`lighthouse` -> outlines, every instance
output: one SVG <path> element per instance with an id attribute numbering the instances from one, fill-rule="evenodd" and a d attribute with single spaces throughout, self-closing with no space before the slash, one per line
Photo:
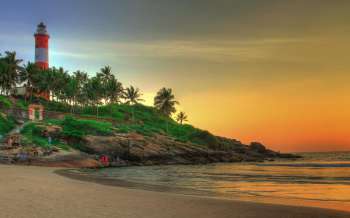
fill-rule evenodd
<path id="1" fill-rule="evenodd" d="M 49 52 L 48 50 L 49 46 L 48 47 L 49 41 L 49 35 L 43 22 L 41 22 L 37 27 L 37 29 L 34 35 L 35 39 L 35 62 L 37 66 L 43 70 L 45 70 L 49 68 Z M 47 100 L 50 100 L 50 92 L 40 92 L 42 93 L 37 93 L 37 96 L 41 97 Z"/>
<path id="2" fill-rule="evenodd" d="M 35 39 L 35 63 L 42 69 L 47 69 L 49 66 L 49 56 L 48 58 L 49 53 L 48 49 L 49 41 L 49 35 L 43 22 L 41 22 L 37 27 L 37 29 L 34 35 Z"/>

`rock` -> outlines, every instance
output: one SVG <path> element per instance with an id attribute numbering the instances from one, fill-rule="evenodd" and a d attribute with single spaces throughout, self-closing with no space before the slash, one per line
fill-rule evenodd
<path id="1" fill-rule="evenodd" d="M 203 164 L 217 162 L 233 162 L 250 161 L 259 162 L 269 158 L 276 156 L 276 153 L 268 150 L 261 143 L 253 143 L 249 146 L 242 144 L 238 141 L 223 138 L 219 139 L 219 146 L 223 146 L 223 150 L 211 149 L 191 143 L 186 143 L 177 141 L 164 135 L 156 135 L 153 137 L 146 137 L 136 133 L 127 134 L 116 134 L 112 136 L 86 136 L 84 139 L 84 148 L 92 154 L 106 155 L 113 159 L 121 159 L 129 164 L 138 165 L 176 164 Z"/>
<path id="2" fill-rule="evenodd" d="M 45 126 L 41 127 L 43 128 L 41 135 L 46 137 L 49 136 L 53 137 L 54 138 L 60 138 L 62 130 L 62 127 L 54 125 L 49 125 L 51 126 Z"/>
<path id="3" fill-rule="evenodd" d="M 259 153 L 265 153 L 267 151 L 266 147 L 262 144 L 258 142 L 252 142 L 249 146 L 250 149 L 254 151 L 257 151 Z"/>

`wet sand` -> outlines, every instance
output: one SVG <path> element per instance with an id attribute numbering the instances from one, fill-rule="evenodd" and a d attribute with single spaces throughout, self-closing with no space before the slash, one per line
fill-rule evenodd
<path id="1" fill-rule="evenodd" d="M 26 166 L 14 166 L 0 165 L 0 217 L 26 218 L 30 217 L 41 218 L 60 218 L 64 217 L 69 218 L 107 217 L 134 218 L 138 217 L 147 218 L 162 218 L 175 217 L 188 218 L 192 217 L 211 218 L 217 217 L 224 218 L 243 218 L 247 217 L 252 218 L 258 217 L 281 218 L 297 218 L 302 217 L 313 218 L 319 218 L 326 217 L 333 218 L 342 217 L 346 218 L 350 217 L 350 213 L 314 208 L 286 206 L 246 202 L 235 201 L 184 195 L 162 192 L 157 192 L 104 185 L 92 182 L 64 177 L 53 172 L 58 168 L 53 168 Z"/>

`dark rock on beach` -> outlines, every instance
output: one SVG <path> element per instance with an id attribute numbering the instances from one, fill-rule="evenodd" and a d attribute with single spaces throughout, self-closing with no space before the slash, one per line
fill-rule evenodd
<path id="1" fill-rule="evenodd" d="M 84 139 L 84 149 L 92 154 L 104 155 L 108 155 L 111 160 L 125 161 L 129 164 L 140 165 L 173 164 L 203 164 L 217 162 L 238 162 L 245 161 L 260 162 L 266 160 L 270 160 L 274 158 L 295 158 L 295 156 L 281 154 L 267 149 L 260 143 L 255 142 L 248 146 L 243 144 L 236 140 L 221 138 L 218 143 L 226 149 L 211 149 L 197 144 L 180 142 L 166 136 L 161 135 L 157 135 L 153 137 L 148 137 L 134 133 L 130 134 L 116 134 L 112 136 L 86 136 Z"/>

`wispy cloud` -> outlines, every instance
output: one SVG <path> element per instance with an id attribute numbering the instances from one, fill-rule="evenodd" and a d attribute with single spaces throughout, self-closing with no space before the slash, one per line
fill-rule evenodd
<path id="1" fill-rule="evenodd" d="M 81 53 L 68 52 L 58 51 L 53 50 L 49 52 L 52 54 L 50 55 L 56 56 L 60 56 L 70 58 L 83 59 L 87 59 L 92 58 L 92 56 L 87 54 Z"/>
<path id="2" fill-rule="evenodd" d="M 102 57 L 103 58 L 129 57 L 140 58 L 173 58 L 196 59 L 201 59 L 206 61 L 223 62 L 230 62 L 271 59 L 279 59 L 284 57 L 282 56 L 276 56 L 273 52 L 277 47 L 290 46 L 299 43 L 305 43 L 309 40 L 296 38 L 266 38 L 262 39 L 254 39 L 240 40 L 222 41 L 218 42 L 214 41 L 180 41 L 174 40 L 168 41 L 164 40 L 160 41 L 122 42 L 110 42 L 82 41 L 60 41 L 67 52 L 57 52 L 57 55 L 80 58 L 88 58 L 94 56 L 94 58 Z"/>

